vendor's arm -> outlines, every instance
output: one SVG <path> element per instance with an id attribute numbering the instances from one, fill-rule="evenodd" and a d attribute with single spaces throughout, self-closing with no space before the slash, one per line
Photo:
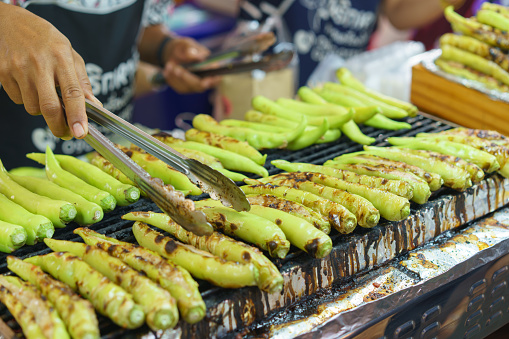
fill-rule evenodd
<path id="1" fill-rule="evenodd" d="M 163 67 L 163 74 L 169 86 L 179 93 L 193 93 L 202 92 L 215 86 L 219 83 L 219 77 L 211 77 L 201 78 L 187 71 L 182 65 L 188 63 L 202 61 L 210 54 L 209 50 L 191 38 L 179 37 L 174 37 L 163 24 L 147 26 L 144 30 L 141 40 L 138 46 L 141 60 Z"/>
<path id="2" fill-rule="evenodd" d="M 444 6 L 448 5 L 452 5 L 458 8 L 466 1 L 462 0 L 383 0 L 382 9 L 383 12 L 394 27 L 401 30 L 408 29 L 418 28 L 430 23 L 441 16 L 444 11 Z"/>
<path id="3" fill-rule="evenodd" d="M 74 51 L 69 40 L 47 21 L 20 7 L 0 2 L 0 83 L 10 98 L 17 104 L 23 104 L 27 112 L 32 115 L 42 114 L 53 134 L 58 137 L 67 138 L 75 137 L 82 138 L 87 134 L 88 128 L 87 119 L 85 111 L 85 98 L 97 101 L 93 95 L 83 59 Z M 65 115 L 56 91 L 58 85 L 61 90 L 64 104 L 66 108 Z M 23 128 L 23 126 L 12 126 L 12 128 Z"/>

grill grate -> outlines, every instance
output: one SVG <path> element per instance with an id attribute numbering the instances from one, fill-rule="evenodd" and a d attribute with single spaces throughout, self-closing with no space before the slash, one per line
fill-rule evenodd
<path id="1" fill-rule="evenodd" d="M 281 159 L 293 162 L 306 162 L 314 164 L 320 164 L 339 155 L 362 150 L 362 146 L 349 140 L 346 136 L 342 136 L 338 141 L 326 144 L 318 144 L 299 151 L 275 150 L 266 150 L 267 156 L 266 167 L 271 175 L 279 173 L 279 169 L 270 164 L 270 160 Z M 101 222 L 90 226 L 91 229 L 124 241 L 135 242 L 134 237 L 130 228 L 133 222 L 121 220 L 121 216 L 131 211 L 161 211 L 154 203 L 145 199 L 142 199 L 136 203 L 129 206 L 118 207 L 113 211 L 106 214 Z M 360 127 L 364 133 L 376 139 L 375 146 L 387 146 L 385 139 L 392 136 L 413 136 L 418 133 L 431 132 L 437 132 L 451 128 L 449 124 L 422 115 L 404 120 L 412 125 L 412 129 L 408 130 L 390 131 L 380 130 L 365 126 Z M 213 286 L 206 282 L 199 281 L 200 290 L 208 308 L 215 306 L 233 294 L 248 294 L 244 288 L 237 291 L 226 290 Z M 380 229 L 362 229 L 358 227 L 353 234 L 346 236 L 338 234 L 334 229 L 330 233 L 334 246 L 347 251 L 352 243 L 357 239 L 372 235 L 374 239 L 379 237 Z M 104 317 L 99 316 L 101 333 L 104 338 L 126 338 L 141 333 L 148 333 L 149 329 L 145 327 L 136 331 L 128 331 L 121 329 Z M 283 268 L 289 272 L 300 265 L 309 264 L 310 258 L 303 252 L 293 247 L 285 259 L 272 259 L 279 268 Z M 51 252 L 43 242 L 32 246 L 25 246 L 11 254 L 23 259 L 30 256 L 43 254 Z M 79 226 L 72 223 L 62 229 L 56 229 L 54 238 L 64 240 L 81 241 L 80 237 L 74 234 L 73 230 Z M 4 306 L 0 306 L 0 318 L 10 326 L 15 332 L 20 333 L 20 329 L 8 311 Z M 449 189 L 444 188 L 433 193 L 430 202 L 457 193 Z M 7 273 L 6 260 L 7 254 L 0 253 L 0 273 Z M 202 326 L 198 324 L 192 327 L 194 335 L 199 335 L 200 329 L 207 330 L 211 328 L 210 324 Z M 214 315 L 208 313 L 206 318 L 203 322 L 222 324 L 220 320 L 216 320 Z M 427 204 L 421 206 L 412 204 L 412 214 L 416 213 L 421 210 L 426 213 Z M 196 200 L 203 199 L 206 195 L 190 198 Z M 320 265 L 319 260 L 314 260 L 312 266 Z M 245 173 L 253 178 L 256 176 Z"/>

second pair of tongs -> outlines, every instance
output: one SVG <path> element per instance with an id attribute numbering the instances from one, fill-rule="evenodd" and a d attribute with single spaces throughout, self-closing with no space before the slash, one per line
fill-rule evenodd
<path id="1" fill-rule="evenodd" d="M 250 210 L 250 205 L 244 193 L 233 181 L 217 171 L 193 159 L 188 158 L 131 124 L 104 108 L 86 99 L 86 108 L 87 116 L 92 120 L 126 139 L 146 152 L 158 158 L 185 175 L 204 192 L 209 194 L 212 199 L 221 200 L 224 206 L 232 207 L 238 211 L 246 211 Z M 152 177 L 92 125 L 89 125 L 89 132 L 84 140 L 89 144 L 144 191 L 154 202 L 176 222 L 188 230 L 198 235 L 204 235 L 211 234 L 213 230 L 212 226 L 207 221 L 204 213 L 196 209 L 192 200 L 186 199 L 182 193 L 164 185 L 161 179 Z"/>
<path id="2" fill-rule="evenodd" d="M 276 42 L 276 38 L 272 32 L 261 32 L 237 39 L 235 43 L 228 47 L 212 53 L 206 60 L 190 64 L 184 65 L 187 70 L 200 77 L 217 76 L 251 71 L 257 69 L 268 71 L 279 69 L 285 67 L 291 60 L 293 56 L 293 52 L 289 51 L 284 51 L 279 53 L 266 55 L 262 58 L 261 53 L 265 51 Z M 166 83 L 162 72 L 158 72 L 152 77 L 151 82 L 155 85 L 162 85 Z M 287 62 L 281 63 L 284 58 Z M 259 57 L 253 58 L 255 56 Z"/>

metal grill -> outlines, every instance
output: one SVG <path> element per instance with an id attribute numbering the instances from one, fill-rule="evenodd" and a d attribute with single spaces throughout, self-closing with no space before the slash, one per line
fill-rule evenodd
<path id="1" fill-rule="evenodd" d="M 353 277 L 351 284 L 343 284 L 329 288 L 326 293 L 318 293 L 276 313 L 240 332 L 228 334 L 225 338 L 233 338 L 241 332 L 243 338 L 254 338 L 267 337 L 278 339 L 293 337 L 305 339 L 310 338 L 467 338 L 483 338 L 509 321 L 507 294 L 509 263 L 509 207 L 504 208 L 458 229 L 448 231 L 421 247 L 394 259 L 387 265 Z"/>
<path id="2" fill-rule="evenodd" d="M 329 257 L 320 260 L 314 259 L 294 247 L 285 259 L 272 259 L 284 276 L 284 287 L 282 293 L 269 295 L 253 287 L 234 290 L 221 289 L 199 280 L 200 290 L 207 306 L 207 317 L 197 325 L 189 325 L 180 321 L 179 328 L 183 337 L 197 337 L 221 336 L 265 318 L 283 308 L 289 307 L 297 301 L 334 285 L 343 285 L 351 283 L 351 277 L 356 273 L 369 271 L 386 263 L 395 257 L 424 244 L 444 232 L 490 213 L 508 202 L 509 182 L 494 175 L 464 192 L 458 192 L 445 188 L 433 193 L 429 202 L 423 205 L 411 204 L 411 216 L 401 222 L 390 222 L 383 220 L 374 229 L 363 229 L 359 227 L 351 234 L 344 236 L 332 230 L 333 249 Z M 282 159 L 294 162 L 304 162 L 319 164 L 342 154 L 361 150 L 362 146 L 342 136 L 337 142 L 314 145 L 300 151 L 268 150 L 266 167 L 271 175 L 281 171 L 270 164 L 271 160 Z M 115 211 L 105 214 L 104 219 L 89 228 L 121 240 L 135 242 L 130 228 L 133 222 L 121 220 L 120 216 L 131 211 L 159 211 L 156 205 L 150 201 L 143 199 L 129 206 L 118 207 Z M 388 131 L 362 126 L 362 132 L 376 139 L 375 146 L 387 146 L 385 139 L 392 136 L 411 136 L 425 132 L 436 132 L 451 128 L 451 125 L 423 115 L 406 119 L 412 126 L 411 130 Z M 145 327 L 135 331 L 122 330 L 106 318 L 100 317 L 100 327 L 103 338 L 124 338 L 143 335 L 147 337 L 158 336 Z M 48 253 L 49 249 L 43 243 L 32 246 L 25 246 L 12 254 L 20 258 Z M 56 230 L 54 238 L 66 240 L 81 241 L 79 236 L 72 233 L 78 225 L 71 223 L 66 228 Z M 5 307 L 0 307 L 0 316 L 10 327 L 19 332 L 19 328 Z M 6 273 L 6 254 L 0 254 L 0 273 Z M 204 199 L 204 195 L 190 198 L 195 200 Z"/>

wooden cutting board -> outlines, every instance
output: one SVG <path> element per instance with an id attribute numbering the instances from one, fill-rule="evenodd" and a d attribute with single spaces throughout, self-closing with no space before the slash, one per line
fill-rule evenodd
<path id="1" fill-rule="evenodd" d="M 420 64 L 416 64 L 412 69 L 411 95 L 410 100 L 415 105 L 422 111 L 469 128 L 486 129 L 496 130 L 506 135 L 509 135 L 509 103 L 492 99 L 487 95 L 478 91 L 464 86 L 444 78 L 429 71 Z"/>

